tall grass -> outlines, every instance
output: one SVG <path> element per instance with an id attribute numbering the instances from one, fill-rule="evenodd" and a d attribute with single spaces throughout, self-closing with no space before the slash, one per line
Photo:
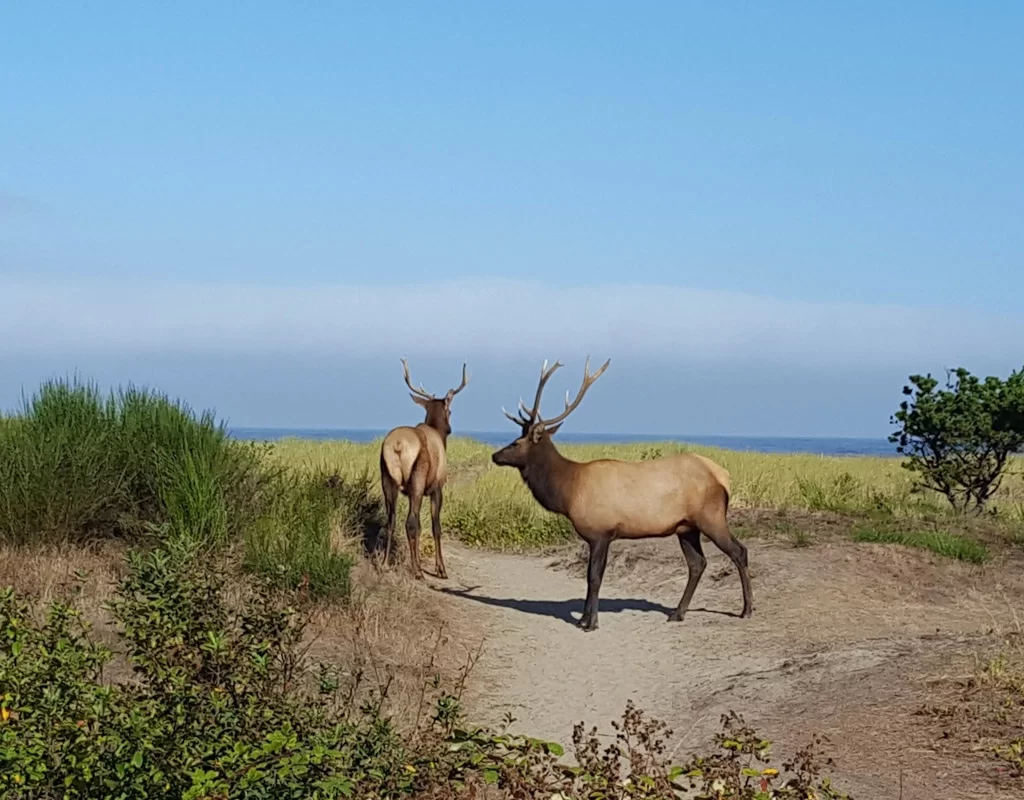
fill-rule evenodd
<path id="1" fill-rule="evenodd" d="M 244 564 L 250 571 L 265 575 L 278 585 L 306 587 L 310 596 L 347 595 L 350 587 L 349 575 L 354 562 L 352 539 L 372 538 L 382 525 L 380 505 L 372 495 L 372 482 L 369 472 L 346 480 L 322 469 L 307 475 L 292 472 L 282 473 L 277 490 L 270 496 L 265 513 L 247 533 Z"/>
<path id="2" fill-rule="evenodd" d="M 314 595 L 346 595 L 353 556 L 338 547 L 339 539 L 365 533 L 378 524 L 379 502 L 373 495 L 372 477 L 350 471 L 330 482 L 318 472 L 289 470 L 267 458 L 268 447 L 233 440 L 211 412 L 195 413 L 187 406 L 161 394 L 131 387 L 104 395 L 93 383 L 76 381 L 49 381 L 25 402 L 19 415 L 0 418 L 0 542 L 17 545 L 81 541 L 104 536 L 135 541 L 158 539 L 206 549 L 235 542 L 245 546 L 244 565 L 288 585 L 306 584 Z"/>
<path id="3" fill-rule="evenodd" d="M 233 441 L 209 412 L 197 416 L 186 406 L 155 393 L 132 388 L 105 396 L 91 383 L 48 381 L 26 402 L 22 415 L 0 427 L 0 540 L 13 543 L 81 539 L 104 534 L 128 538 L 155 531 L 188 535 L 208 544 L 222 543 L 251 523 L 255 513 L 254 499 L 269 476 L 253 446 Z"/>
<path id="4" fill-rule="evenodd" d="M 943 517 L 949 511 L 943 498 L 913 491 L 912 475 L 901 468 L 899 459 L 871 457 L 829 457 L 801 454 L 770 454 L 724 450 L 673 442 L 651 442 L 626 445 L 558 445 L 563 455 L 581 461 L 608 458 L 643 460 L 685 451 L 705 454 L 729 470 L 732 478 L 732 507 L 802 512 L 827 512 L 852 516 L 881 515 L 910 523 L 921 518 Z M 466 438 L 452 437 L 449 442 L 450 479 L 444 496 L 443 527 L 467 543 L 517 551 L 573 539 L 572 530 L 564 519 L 543 510 L 534 500 L 514 469 L 496 467 L 490 460 L 492 447 Z M 277 442 L 273 448 L 273 459 L 279 466 L 301 470 L 336 469 L 349 476 L 369 472 L 374 476 L 372 491 L 379 497 L 377 479 L 379 440 L 370 443 L 322 442 L 293 439 Z M 1017 509 L 1024 507 L 1024 483 L 1017 460 L 992 504 L 1009 523 Z"/>

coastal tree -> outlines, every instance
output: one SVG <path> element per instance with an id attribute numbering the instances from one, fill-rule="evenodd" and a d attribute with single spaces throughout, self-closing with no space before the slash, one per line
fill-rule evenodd
<path id="1" fill-rule="evenodd" d="M 939 381 L 931 375 L 911 375 L 902 393 L 907 396 L 890 421 L 899 428 L 888 438 L 906 458 L 903 467 L 917 474 L 916 486 L 943 494 L 957 512 L 981 512 L 1001 484 L 1013 454 L 1024 450 L 1024 369 L 1014 372 L 1005 380 L 990 376 L 982 380 L 963 368 L 947 371 L 945 388 L 939 388 Z"/>

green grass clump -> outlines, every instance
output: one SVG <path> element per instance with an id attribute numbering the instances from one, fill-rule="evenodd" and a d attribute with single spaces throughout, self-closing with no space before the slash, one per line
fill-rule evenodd
<path id="1" fill-rule="evenodd" d="M 147 532 L 188 535 L 208 544 L 222 543 L 250 523 L 256 511 L 253 502 L 267 478 L 255 447 L 232 440 L 209 412 L 196 416 L 189 408 L 162 395 L 132 388 L 104 397 L 93 384 L 56 381 L 46 383 L 26 404 L 22 414 L 0 426 L 0 540 L 10 543 L 57 541 L 107 535 L 129 538 Z"/>
<path id="2" fill-rule="evenodd" d="M 270 494 L 265 512 L 247 534 L 244 564 L 249 571 L 267 576 L 274 585 L 294 587 L 305 584 L 311 597 L 348 596 L 350 588 L 350 572 L 354 562 L 353 547 L 345 548 L 342 539 L 361 537 L 373 538 L 383 524 L 380 505 L 372 493 L 373 478 L 367 471 L 354 478 L 345 479 L 325 471 L 317 471 L 311 474 L 283 473 L 274 492 Z"/>
<path id="3" fill-rule="evenodd" d="M 25 403 L 20 415 L 0 418 L 0 543 L 18 545 L 79 541 L 103 536 L 133 541 L 173 542 L 208 548 L 243 542 L 247 568 L 272 576 L 281 585 L 308 584 L 311 594 L 347 595 L 353 556 L 336 548 L 338 531 L 361 533 L 374 525 L 379 508 L 370 473 L 350 471 L 330 483 L 316 471 L 288 469 L 268 458 L 272 447 L 233 440 L 211 412 L 197 413 L 164 395 L 131 387 L 104 396 L 94 384 L 75 381 L 48 381 Z"/>
<path id="4" fill-rule="evenodd" d="M 942 556 L 976 564 L 983 563 L 989 559 L 988 549 L 980 542 L 960 535 L 942 531 L 905 531 L 884 527 L 862 527 L 853 531 L 852 537 L 855 541 L 862 542 L 893 544 L 925 549 Z"/>

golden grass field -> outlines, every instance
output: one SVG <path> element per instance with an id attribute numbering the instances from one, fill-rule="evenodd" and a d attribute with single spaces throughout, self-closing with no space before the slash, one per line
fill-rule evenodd
<path id="1" fill-rule="evenodd" d="M 684 451 L 700 453 L 711 458 L 730 471 L 732 478 L 732 509 L 789 512 L 828 512 L 851 516 L 873 515 L 900 520 L 940 519 L 949 515 L 946 499 L 933 493 L 913 491 L 913 474 L 903 468 L 898 458 L 848 456 L 828 457 L 803 454 L 770 454 L 693 446 L 676 442 L 654 442 L 623 445 L 560 445 L 565 456 L 582 462 L 602 458 L 641 460 Z M 513 469 L 495 467 L 490 460 L 493 447 L 467 438 L 451 437 L 448 447 L 451 476 L 444 496 L 443 527 L 466 542 L 504 549 L 520 549 L 548 544 L 573 537 L 566 521 L 539 508 Z M 366 470 L 377 475 L 380 439 L 367 443 L 286 439 L 274 443 L 272 456 L 292 468 L 337 470 L 341 475 L 354 475 Z M 1024 522 L 1024 483 L 1018 463 L 1014 464 L 990 507 L 1016 531 Z M 399 519 L 405 515 L 403 500 L 399 507 Z"/>

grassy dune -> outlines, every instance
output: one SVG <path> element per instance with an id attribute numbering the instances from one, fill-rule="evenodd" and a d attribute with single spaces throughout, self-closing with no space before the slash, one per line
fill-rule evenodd
<path id="1" fill-rule="evenodd" d="M 900 521 L 909 529 L 924 522 L 962 526 L 949 513 L 945 499 L 930 493 L 913 493 L 912 475 L 901 467 L 899 459 L 871 457 L 825 457 L 802 454 L 770 454 L 724 450 L 672 442 L 654 442 L 623 445 L 564 445 L 559 448 L 568 457 L 582 461 L 604 458 L 643 460 L 683 451 L 705 454 L 731 471 L 733 509 L 791 512 L 826 512 L 851 517 Z M 443 522 L 446 530 L 468 543 L 507 549 L 522 549 L 571 539 L 573 533 L 564 519 L 543 511 L 530 495 L 514 470 L 496 467 L 490 462 L 491 446 L 455 436 L 448 442 L 452 473 L 445 499 Z M 300 470 L 336 470 L 347 477 L 378 469 L 379 440 L 369 443 L 327 442 L 287 439 L 274 444 L 272 455 L 280 464 Z M 1011 532 L 1024 525 L 1024 482 L 1017 462 L 991 505 Z M 880 532 L 875 541 L 894 541 L 896 537 Z M 905 543 L 916 545 L 918 540 L 911 536 Z M 742 535 L 757 533 L 756 529 L 747 528 Z M 870 538 L 860 525 L 861 537 Z"/>

